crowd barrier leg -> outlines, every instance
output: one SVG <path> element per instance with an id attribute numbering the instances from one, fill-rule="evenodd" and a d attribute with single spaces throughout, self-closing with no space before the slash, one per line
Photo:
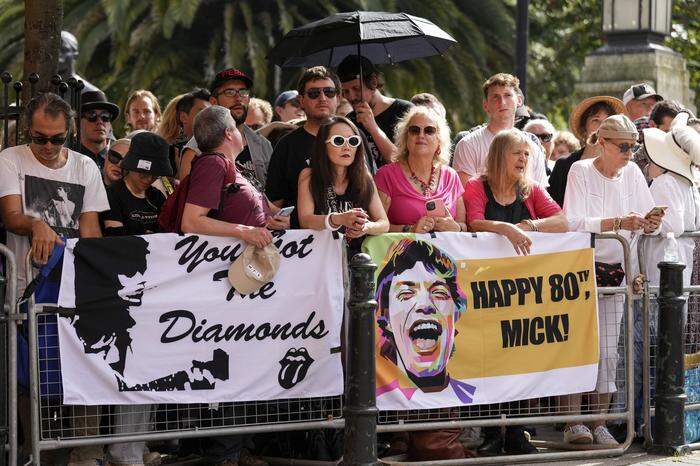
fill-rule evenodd
<path id="1" fill-rule="evenodd" d="M 35 305 L 33 295 L 28 299 L 27 308 L 29 371 L 29 390 L 30 412 L 30 432 L 32 452 L 32 464 L 36 466 L 41 466 L 40 442 L 41 418 L 39 404 L 39 396 L 40 390 L 39 383 L 38 350 L 38 340 L 37 319 Z"/>
<path id="2" fill-rule="evenodd" d="M 0 302 L 3 306 L 4 310 L 3 316 L 6 320 L 7 368 L 7 379 L 4 383 L 7 390 L 6 400 L 8 404 L 2 408 L 7 410 L 5 418 L 7 419 L 8 465 L 16 466 L 18 459 L 18 438 L 17 429 L 18 425 L 17 412 L 17 313 L 16 303 L 17 299 L 17 264 L 13 253 L 5 246 L 0 243 L 0 255 L 4 256 L 6 268 L 5 295 L 0 298 Z M 4 451 L 0 456 L 0 465 L 3 464 Z M 2 444 L 3 451 L 5 446 Z"/>
<path id="3" fill-rule="evenodd" d="M 349 347 L 345 412 L 344 454 L 342 464 L 346 466 L 372 466 L 380 464 L 377 459 L 376 425 L 377 421 L 375 382 L 374 317 L 377 302 L 374 298 L 374 275 L 376 267 L 368 254 L 355 254 L 350 263 L 351 277 L 350 282 L 349 319 Z"/>
<path id="4" fill-rule="evenodd" d="M 659 301 L 658 356 L 655 399 L 656 413 L 653 441 L 653 450 L 666 454 L 680 455 L 688 454 L 690 450 L 685 443 L 684 426 L 684 413 L 686 397 L 684 387 L 684 353 L 683 348 L 685 321 L 683 310 L 686 301 L 683 295 L 683 270 L 686 266 L 681 263 L 661 262 L 658 266 L 661 271 Z"/>

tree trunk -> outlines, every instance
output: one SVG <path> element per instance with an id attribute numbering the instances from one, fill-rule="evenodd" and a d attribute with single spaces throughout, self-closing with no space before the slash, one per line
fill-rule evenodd
<path id="1" fill-rule="evenodd" d="M 34 86 L 36 92 L 51 90 L 51 79 L 58 71 L 58 60 L 60 51 L 63 14 L 63 0 L 25 0 L 25 25 L 24 30 L 25 34 L 24 55 L 24 102 L 29 95 Z M 39 75 L 39 81 L 32 87 L 28 79 L 33 72 Z"/>

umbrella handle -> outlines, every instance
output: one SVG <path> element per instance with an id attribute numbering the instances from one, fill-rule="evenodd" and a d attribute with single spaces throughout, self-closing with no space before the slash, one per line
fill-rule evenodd
<path id="1" fill-rule="evenodd" d="M 363 89 L 364 85 L 363 80 L 363 73 L 361 56 L 361 42 L 358 42 L 357 44 L 358 60 L 360 68 L 359 71 L 360 93 L 361 101 L 364 102 L 363 93 Z"/>

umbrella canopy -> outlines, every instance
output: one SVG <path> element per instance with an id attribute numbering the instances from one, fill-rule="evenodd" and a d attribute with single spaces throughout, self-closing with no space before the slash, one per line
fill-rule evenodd
<path id="1" fill-rule="evenodd" d="M 276 64 L 285 67 L 295 67 L 321 65 L 335 67 L 348 55 L 362 55 L 375 64 L 397 63 L 402 61 L 441 54 L 456 42 L 453 37 L 428 20 L 404 13 L 373 12 L 357 11 L 336 14 L 292 30 L 272 49 L 268 57 Z"/>

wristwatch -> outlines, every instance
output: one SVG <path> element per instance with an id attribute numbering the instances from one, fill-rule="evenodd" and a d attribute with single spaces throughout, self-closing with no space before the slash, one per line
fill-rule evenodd
<path id="1" fill-rule="evenodd" d="M 403 225 L 402 229 L 401 231 L 405 233 L 409 233 L 411 230 L 412 225 Z"/>

